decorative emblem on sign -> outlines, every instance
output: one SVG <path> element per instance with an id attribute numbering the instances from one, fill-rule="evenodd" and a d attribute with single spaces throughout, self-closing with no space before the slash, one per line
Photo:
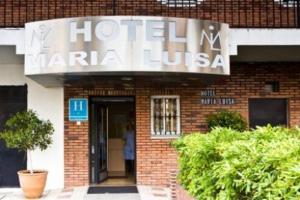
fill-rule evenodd
<path id="1" fill-rule="evenodd" d="M 32 36 L 30 44 L 31 47 L 33 47 L 37 45 L 39 50 L 38 49 L 38 53 L 46 53 L 48 51 L 49 47 L 49 40 L 48 40 L 50 32 L 51 32 L 51 28 L 48 27 L 44 24 L 42 24 L 37 27 L 37 28 L 32 31 Z"/>
<path id="2" fill-rule="evenodd" d="M 194 7 L 198 4 L 202 4 L 200 3 L 204 1 L 205 0 L 156 0 L 160 2 L 161 2 L 162 5 L 166 5 L 168 7 Z"/>

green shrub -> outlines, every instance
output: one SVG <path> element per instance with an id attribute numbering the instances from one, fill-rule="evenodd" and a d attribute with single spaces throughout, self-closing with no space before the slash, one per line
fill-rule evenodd
<path id="1" fill-rule="evenodd" d="M 231 128 L 235 130 L 242 131 L 246 130 L 247 126 L 247 124 L 245 120 L 243 118 L 240 113 L 233 111 L 223 110 L 221 110 L 216 113 L 210 115 L 207 119 L 208 128 L 211 130 L 212 128 L 217 127 Z"/>
<path id="2" fill-rule="evenodd" d="M 38 149 L 43 150 L 47 149 L 52 142 L 52 138 L 51 137 L 54 131 L 52 123 L 49 121 L 44 121 L 39 119 L 35 112 L 30 110 L 26 111 L 17 113 L 9 119 L 6 122 L 4 131 L 0 133 L 0 139 L 4 140 L 8 148 L 15 148 L 21 151 L 28 151 L 28 153 L 30 164 L 29 168 L 32 174 L 33 170 L 31 159 L 31 151 Z"/>
<path id="3" fill-rule="evenodd" d="M 292 200 L 300 199 L 300 129 L 289 129 L 281 127 L 259 127 L 255 130 L 243 132 L 243 133 L 227 128 L 215 128 L 208 134 L 192 134 L 181 138 L 173 143 L 180 155 L 179 159 L 180 167 L 179 180 L 183 187 L 198 200 L 255 200 Z"/>

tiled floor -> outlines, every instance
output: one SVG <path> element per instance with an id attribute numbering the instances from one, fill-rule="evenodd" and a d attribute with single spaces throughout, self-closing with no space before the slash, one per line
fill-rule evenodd
<path id="1" fill-rule="evenodd" d="M 72 189 L 57 190 L 45 191 L 44 195 L 40 200 L 170 200 L 170 194 L 169 189 L 165 188 L 145 186 L 138 186 L 139 194 L 92 194 L 87 195 L 87 187 L 79 187 Z M 22 193 L 19 189 L 11 190 L 6 190 L 0 189 L 0 200 L 24 200 Z"/>
<path id="2" fill-rule="evenodd" d="M 135 179 L 132 175 L 132 177 L 120 178 L 109 178 L 100 184 L 98 185 L 101 186 L 135 186 Z"/>
<path id="3" fill-rule="evenodd" d="M 141 200 L 170 200 L 171 198 L 170 190 L 167 188 L 158 187 L 144 186 L 138 186 L 138 188 L 141 198 Z"/>
<path id="4" fill-rule="evenodd" d="M 138 195 L 140 194 L 103 194 L 99 195 L 87 195 L 85 198 L 85 200 L 141 200 L 140 196 Z"/>

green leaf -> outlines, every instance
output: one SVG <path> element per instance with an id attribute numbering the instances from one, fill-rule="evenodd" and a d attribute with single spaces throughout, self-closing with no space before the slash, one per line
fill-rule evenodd
<path id="1" fill-rule="evenodd" d="M 4 131 L 0 133 L 0 139 L 4 140 L 8 148 L 15 148 L 21 151 L 32 150 L 38 149 L 43 150 L 47 149 L 52 142 L 52 137 L 54 130 L 52 123 L 48 120 L 44 121 L 38 118 L 37 114 L 34 111 L 30 110 L 29 111 L 19 112 L 17 113 L 9 119 L 7 121 L 5 125 Z"/>

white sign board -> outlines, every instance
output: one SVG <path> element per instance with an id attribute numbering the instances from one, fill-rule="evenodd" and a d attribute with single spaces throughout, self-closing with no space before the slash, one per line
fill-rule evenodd
<path id="1" fill-rule="evenodd" d="M 26 35 L 25 75 L 43 75 L 52 74 L 67 75 L 65 74 L 79 75 L 85 73 L 100 74 L 110 72 L 122 73 L 123 72 L 171 72 L 215 74 L 227 75 L 230 73 L 229 66 L 229 54 L 228 37 L 229 29 L 228 25 L 209 21 L 181 18 L 125 16 L 103 16 L 99 17 L 91 17 L 59 19 L 27 23 L 25 27 Z"/>

